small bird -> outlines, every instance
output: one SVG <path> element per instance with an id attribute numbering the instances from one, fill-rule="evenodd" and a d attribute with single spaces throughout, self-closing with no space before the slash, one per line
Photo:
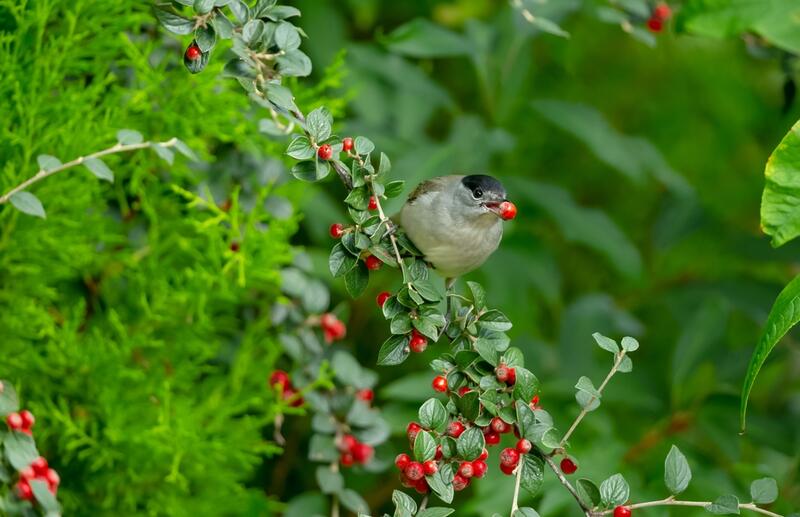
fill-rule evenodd
<path id="1" fill-rule="evenodd" d="M 517 207 L 506 199 L 506 190 L 498 180 L 488 175 L 447 175 L 422 182 L 410 195 L 400 213 L 399 221 L 407 236 L 441 275 L 445 277 L 447 288 L 451 288 L 456 278 L 473 270 L 483 264 L 499 245 L 503 231 L 502 220 L 514 219 Z"/>

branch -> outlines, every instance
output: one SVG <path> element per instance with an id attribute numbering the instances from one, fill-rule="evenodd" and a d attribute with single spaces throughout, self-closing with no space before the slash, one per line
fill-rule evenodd
<path id="1" fill-rule="evenodd" d="M 118 143 L 111 147 L 94 153 L 87 156 L 82 156 L 71 161 L 49 170 L 41 169 L 33 176 L 23 182 L 10 190 L 0 197 L 0 204 L 7 203 L 13 195 L 42 180 L 57 173 L 75 166 L 83 164 L 88 159 L 98 158 L 102 156 L 152 147 L 156 145 L 160 145 L 164 147 L 172 147 L 176 145 L 178 141 L 177 137 L 164 142 L 152 142 L 148 141 L 135 144 L 129 144 L 125 145 Z"/>
<path id="2" fill-rule="evenodd" d="M 551 457 L 547 455 L 543 455 L 544 460 L 555 474 L 560 482 L 575 499 L 584 513 L 586 517 L 595 517 L 591 509 L 583 502 L 575 489 L 553 461 Z"/>
<path id="3" fill-rule="evenodd" d="M 687 501 L 675 500 L 672 496 L 661 500 L 638 503 L 630 505 L 626 505 L 627 508 L 632 510 L 642 508 L 662 506 L 705 507 L 714 503 L 706 501 Z M 784 517 L 779 514 L 767 510 L 759 507 L 753 503 L 740 503 L 737 508 L 747 510 L 772 517 Z M 592 516 L 601 516 L 611 514 L 615 511 L 612 509 L 602 511 L 593 513 Z"/>
<path id="4" fill-rule="evenodd" d="M 576 418 L 558 445 L 562 449 L 579 424 L 589 411 L 585 408 L 591 407 L 591 403 L 595 401 L 597 397 L 592 397 L 590 398 Z M 598 394 L 602 394 L 602 392 L 610 380 L 617 371 L 620 364 L 626 355 L 626 352 L 623 348 L 617 355 L 616 360 L 608 374 L 597 390 Z"/>
<path id="5" fill-rule="evenodd" d="M 516 478 L 514 492 L 512 502 L 511 515 L 513 516 L 514 512 L 518 509 L 518 502 L 519 492 L 521 481 L 521 476 L 523 468 L 522 466 L 522 462 L 521 460 L 517 468 Z"/>

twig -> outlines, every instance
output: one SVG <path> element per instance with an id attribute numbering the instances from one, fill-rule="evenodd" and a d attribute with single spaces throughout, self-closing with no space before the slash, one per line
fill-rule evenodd
<path id="1" fill-rule="evenodd" d="M 521 481 L 522 470 L 523 470 L 522 462 L 521 460 L 517 468 L 515 484 L 514 492 L 512 502 L 511 515 L 513 516 L 514 512 L 518 509 L 518 500 L 519 492 Z"/>
<path id="2" fill-rule="evenodd" d="M 661 506 L 670 506 L 705 507 L 713 503 L 706 501 L 687 501 L 675 500 L 672 496 L 661 500 L 638 503 L 625 506 L 632 510 L 642 508 Z M 767 510 L 759 507 L 753 503 L 739 503 L 737 508 L 751 511 L 772 517 L 784 517 L 779 514 Z M 592 516 L 599 516 L 612 514 L 614 510 L 611 509 L 602 511 L 596 512 Z"/>
<path id="3" fill-rule="evenodd" d="M 547 455 L 543 455 L 545 461 L 557 477 L 560 482 L 575 499 L 584 513 L 586 517 L 595 517 L 592 511 L 581 499 L 575 489 L 553 461 L 552 458 Z"/>
<path id="4" fill-rule="evenodd" d="M 101 157 L 106 155 L 136 150 L 160 145 L 164 147 L 171 147 L 176 145 L 178 141 L 177 137 L 164 142 L 152 142 L 148 141 L 135 144 L 129 144 L 125 145 L 118 143 L 111 147 L 91 154 L 86 156 L 82 156 L 52 169 L 40 169 L 36 174 L 10 190 L 0 197 L 0 204 L 7 203 L 13 195 L 42 180 L 57 173 L 75 166 L 83 164 L 87 160 Z"/>
<path id="5" fill-rule="evenodd" d="M 421 501 L 420 504 L 418 511 L 418 512 L 422 512 L 426 508 L 428 501 L 429 498 L 428 495 L 425 495 Z"/>
<path id="6" fill-rule="evenodd" d="M 592 396 L 587 402 L 559 443 L 559 448 L 563 448 L 566 443 L 579 424 L 589 411 L 587 409 L 598 397 Z M 624 358 L 626 353 L 625 350 L 621 350 L 617 355 L 617 359 L 606 377 L 597 390 L 598 394 L 602 394 L 602 392 L 610 380 L 617 371 L 620 364 Z"/>

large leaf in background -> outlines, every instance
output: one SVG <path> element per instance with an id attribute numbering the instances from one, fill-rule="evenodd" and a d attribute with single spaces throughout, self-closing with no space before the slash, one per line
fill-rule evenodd
<path id="1" fill-rule="evenodd" d="M 394 52 L 414 57 L 428 58 L 461 56 L 471 54 L 474 49 L 470 41 L 462 35 L 452 31 L 425 19 L 419 18 L 398 27 L 382 41 Z"/>
<path id="2" fill-rule="evenodd" d="M 556 222 L 567 240 L 583 244 L 605 255 L 616 269 L 624 276 L 631 278 L 639 277 L 642 270 L 641 258 L 638 250 L 617 225 L 601 210 L 581 207 L 572 198 L 568 191 L 553 185 L 520 178 L 510 178 L 507 182 L 509 186 L 509 191 L 542 209 Z"/>
<path id="3" fill-rule="evenodd" d="M 765 186 L 762 197 L 761 210 L 761 225 L 764 232 L 772 237 L 772 244 L 777 247 L 800 235 L 800 122 L 797 122 L 783 139 L 768 159 L 765 170 Z"/>
<path id="4" fill-rule="evenodd" d="M 679 27 L 691 33 L 718 38 L 737 35 L 751 31 L 757 33 L 776 46 L 794 52 L 800 52 L 800 4 L 795 0 L 691 0 L 683 6 L 677 22 Z"/>
<path id="5" fill-rule="evenodd" d="M 592 107 L 581 104 L 552 100 L 539 100 L 532 103 L 533 107 L 550 122 L 573 135 L 585 143 L 598 158 L 636 183 L 643 183 L 649 174 L 677 194 L 690 195 L 694 191 L 684 178 L 670 167 L 664 157 L 653 144 L 643 138 L 625 135 L 612 127 L 601 113 Z"/>
<path id="6" fill-rule="evenodd" d="M 800 276 L 796 276 L 784 289 L 777 298 L 770 312 L 765 327 L 754 352 L 747 370 L 742 390 L 740 412 L 740 423 L 743 431 L 746 423 L 746 413 L 748 401 L 755 379 L 768 356 L 781 338 L 795 325 L 800 321 Z"/>

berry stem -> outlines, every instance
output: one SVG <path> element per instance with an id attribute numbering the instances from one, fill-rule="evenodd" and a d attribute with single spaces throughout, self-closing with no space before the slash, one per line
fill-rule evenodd
<path id="1" fill-rule="evenodd" d="M 575 489 L 561 471 L 549 455 L 542 455 L 545 461 L 561 483 L 574 498 L 584 513 L 585 517 L 594 517 L 598 514 L 593 513 L 591 508 L 588 507 L 582 500 Z"/>
<path id="2" fill-rule="evenodd" d="M 135 144 L 129 144 L 125 145 L 118 143 L 111 147 L 85 156 L 84 155 L 50 170 L 41 169 L 33 176 L 24 181 L 1 196 L 0 197 L 0 204 L 4 204 L 8 202 L 13 195 L 42 180 L 57 173 L 75 166 L 83 164 L 87 159 L 98 158 L 102 156 L 152 147 L 155 145 L 160 145 L 164 147 L 172 147 L 176 145 L 178 141 L 176 137 L 163 142 L 152 142 L 148 141 Z"/>
<path id="3" fill-rule="evenodd" d="M 425 510 L 428 502 L 428 495 L 425 495 L 421 501 L 420 503 L 418 512 L 421 512 Z"/>
<path id="4" fill-rule="evenodd" d="M 671 496 L 664 499 L 627 505 L 624 506 L 632 510 L 642 508 L 663 506 L 705 507 L 713 503 L 706 501 L 686 501 L 676 500 Z M 784 517 L 781 515 L 759 507 L 753 503 L 740 503 L 737 508 L 747 510 L 772 517 Z M 605 515 L 609 515 L 613 513 L 612 509 L 592 513 L 592 517 L 597 517 Z"/>
<path id="5" fill-rule="evenodd" d="M 595 401 L 596 397 L 592 396 L 587 402 L 585 406 L 578 415 L 566 433 L 560 441 L 559 448 L 563 448 L 566 443 L 579 424 L 588 412 L 587 408 Z M 625 350 L 621 350 L 617 355 L 616 360 L 611 369 L 602 383 L 597 390 L 598 394 L 602 394 L 602 392 L 618 369 L 626 354 Z"/>

